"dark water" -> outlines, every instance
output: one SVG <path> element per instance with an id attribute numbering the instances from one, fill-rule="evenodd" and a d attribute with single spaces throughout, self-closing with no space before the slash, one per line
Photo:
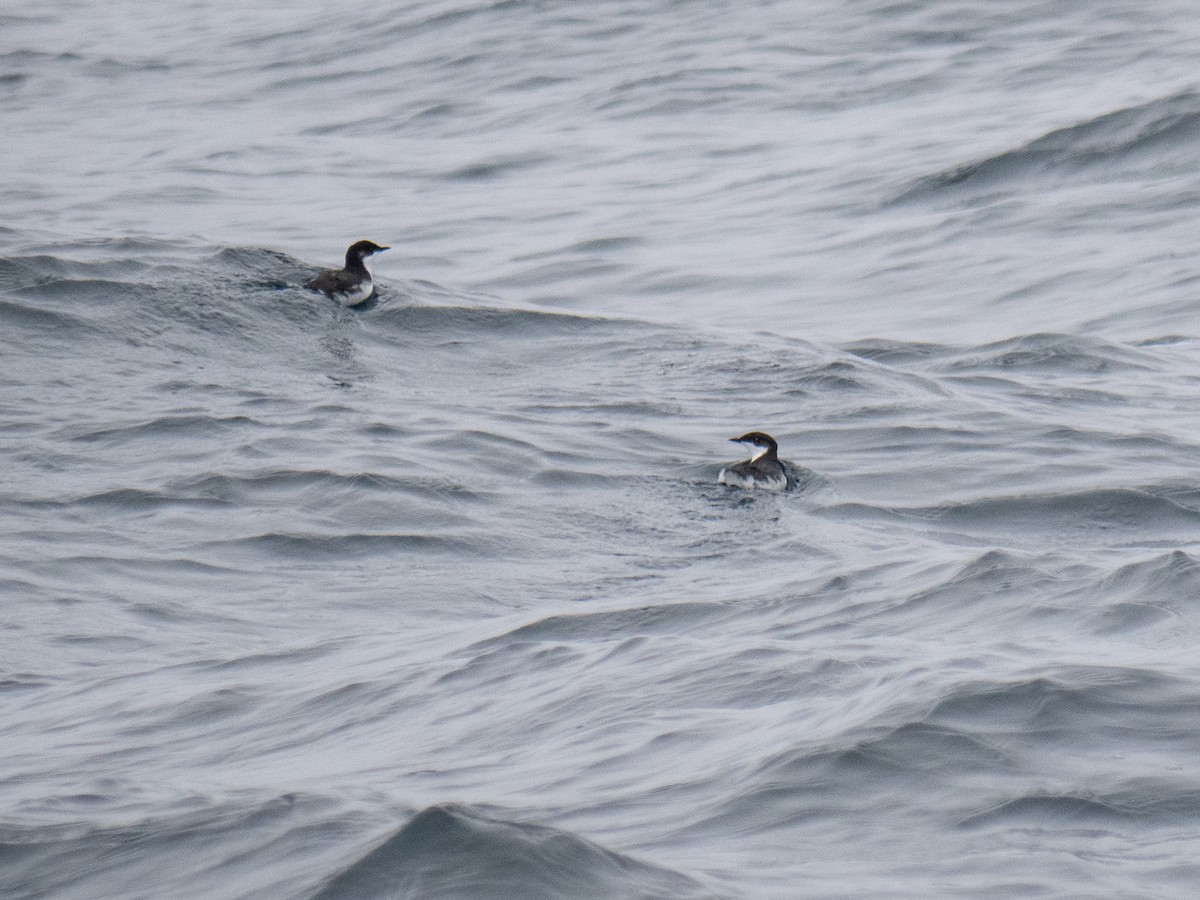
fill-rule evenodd
<path id="1" fill-rule="evenodd" d="M 1017 3 L 437 3 L 355 9 L 123 3 L 87 10 L 60 3 L 0 12 L 0 209 L 0 717 L 0 896 L 19 898 L 1192 898 L 1200 881 L 1200 477 L 1200 280 L 1196 249 L 1200 27 L 1189 5 Z M 777 436 L 797 489 L 758 497 L 714 484 L 734 436 L 758 428 Z M 378 302 L 346 311 L 297 287 L 359 237 L 395 247 L 375 260 Z"/>

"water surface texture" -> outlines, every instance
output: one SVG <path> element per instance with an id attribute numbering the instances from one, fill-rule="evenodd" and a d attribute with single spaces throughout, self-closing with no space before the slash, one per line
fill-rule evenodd
<path id="1" fill-rule="evenodd" d="M 394 5 L 49 2 L 0 10 L 0 696 L 0 896 L 15 898 L 455 898 L 1187 898 L 1200 885 L 1200 230 L 1200 22 L 1191 3 L 918 2 L 421 2 Z M 361 237 L 394 247 L 372 260 L 379 300 L 349 311 L 298 287 Z M 729 439 L 753 429 L 776 436 L 797 488 L 762 496 L 715 485 L 721 465 L 745 456 Z"/>

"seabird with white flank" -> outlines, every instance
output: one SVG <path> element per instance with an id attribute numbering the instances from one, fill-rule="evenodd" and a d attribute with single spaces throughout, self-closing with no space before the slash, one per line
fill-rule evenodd
<path id="1" fill-rule="evenodd" d="M 364 262 L 365 257 L 390 249 L 367 240 L 361 240 L 351 245 L 346 252 L 345 267 L 339 270 L 327 270 L 303 285 L 308 289 L 320 292 L 344 306 L 348 307 L 358 305 L 370 298 L 375 291 L 371 275 Z"/>
<path id="2" fill-rule="evenodd" d="M 761 432 L 755 431 L 730 440 L 736 443 L 748 444 L 755 450 L 754 454 L 749 460 L 721 468 L 717 483 L 748 489 L 756 489 L 776 491 L 785 490 L 788 486 L 787 476 L 777 454 L 777 442 L 771 436 Z"/>

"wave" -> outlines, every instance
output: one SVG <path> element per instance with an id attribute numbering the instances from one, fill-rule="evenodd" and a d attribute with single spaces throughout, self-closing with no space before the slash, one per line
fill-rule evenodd
<path id="1" fill-rule="evenodd" d="M 103 77 L 143 73 L 149 71 L 165 71 L 171 68 L 164 60 L 150 58 L 122 58 L 87 56 L 72 52 L 55 53 L 25 49 L 21 49 L 0 54 L 0 67 L 26 69 L 15 73 L 27 77 L 35 72 L 39 74 L 44 70 L 53 70 L 63 66 L 81 67 L 85 74 Z"/>
<path id="2" fill-rule="evenodd" d="M 1185 740 L 1189 730 L 1185 723 L 1200 711 L 1200 700 L 1186 680 L 1142 668 L 1096 665 L 1063 665 L 1009 681 L 983 680 L 960 683 L 930 709 L 924 721 L 962 730 L 1017 736 L 1030 745 L 1074 739 L 1074 732 L 1089 734 L 1097 740 L 1107 728 L 1128 740 L 1139 741 L 1151 732 L 1141 732 L 1141 724 L 1154 725 L 1154 741 Z M 1162 723 L 1175 719 L 1180 725 L 1166 729 Z"/>
<path id="3" fill-rule="evenodd" d="M 64 355 L 107 371 L 99 362 L 132 363 L 166 371 L 181 364 L 203 366 L 215 359 L 232 360 L 242 367 L 249 357 L 261 366 L 294 368 L 297 362 L 343 375 L 354 354 L 344 346 L 353 321 L 344 311 L 303 290 L 300 285 L 316 270 L 278 252 L 261 248 L 212 248 L 134 238 L 57 244 L 50 253 L 0 258 L 0 321 L 11 322 L 25 333 L 33 333 L 42 354 Z"/>
<path id="4" fill-rule="evenodd" d="M 437 499 L 451 497 L 456 501 L 477 501 L 483 499 L 483 495 L 458 484 L 430 479 L 403 478 L 368 472 L 342 473 L 324 469 L 312 470 L 277 469 L 243 474 L 207 474 L 173 484 L 170 493 L 181 497 L 215 501 L 241 502 L 249 497 L 299 491 L 400 494 Z"/>
<path id="5" fill-rule="evenodd" d="M 1015 337 L 959 352 L 944 364 L 949 372 L 967 371 L 1014 370 L 1045 372 L 1068 372 L 1086 374 L 1100 374 L 1116 370 L 1151 370 L 1157 366 L 1154 356 L 1142 350 L 1092 337 L 1062 334 L 1030 334 Z"/>
<path id="6" fill-rule="evenodd" d="M 377 309 L 371 318 L 376 327 L 411 335 L 427 335 L 433 333 L 476 335 L 482 333 L 492 336 L 543 336 L 555 334 L 575 335 L 596 331 L 625 330 L 635 327 L 646 327 L 632 321 L 548 311 L 480 306 L 404 305 Z"/>
<path id="7" fill-rule="evenodd" d="M 328 814 L 331 802 L 288 794 L 264 800 L 238 797 L 217 804 L 210 796 L 183 793 L 172 795 L 174 813 L 147 815 L 148 800 L 155 790 L 143 780 L 101 779 L 92 791 L 47 796 L 44 806 L 55 813 L 56 824 L 21 825 L 6 817 L 0 824 L 0 894 L 7 898 L 82 897 L 263 896 L 263 866 L 278 866 L 281 847 L 291 847 L 297 857 L 271 878 L 267 896 L 300 896 L 314 884 L 311 857 L 329 856 L 329 830 L 316 828 L 320 838 L 307 838 L 308 827 L 298 817 Z M 236 854 L 217 848 L 221 845 L 241 848 Z"/>
<path id="8" fill-rule="evenodd" d="M 10 502 L 31 510 L 99 507 L 113 510 L 144 511 L 173 506 L 236 506 L 253 500 L 307 494 L 323 497 L 362 495 L 401 495 L 430 500 L 452 499 L 455 503 L 482 501 L 484 496 L 461 485 L 429 478 L 403 478 L 367 472 L 341 473 L 325 470 L 269 470 L 240 474 L 209 474 L 178 480 L 161 487 L 112 487 L 87 493 L 51 499 L 10 497 Z M 144 436 L 142 427 L 116 430 L 121 439 Z M 101 434 L 89 433 L 74 439 L 89 440 L 111 437 L 115 432 L 109 430 Z M 207 437 L 222 424 L 218 421 L 204 424 L 201 429 Z M 172 429 L 151 428 L 151 434 L 172 433 Z"/>
<path id="9" fill-rule="evenodd" d="M 845 348 L 847 353 L 878 363 L 899 368 L 918 367 L 924 371 L 954 374 L 966 372 L 1011 372 L 1015 371 L 1057 373 L 1100 374 L 1119 370 L 1150 371 L 1160 368 L 1162 364 L 1153 353 L 1141 348 L 1086 335 L 1051 333 L 1031 333 L 972 347 L 886 340 L 878 339 L 856 343 Z"/>
<path id="10" fill-rule="evenodd" d="M 41 329 L 66 345 L 82 336 L 82 328 L 92 329 L 91 337 L 112 339 L 114 353 L 124 352 L 125 341 L 203 357 L 217 354 L 242 359 L 250 351 L 264 362 L 291 365 L 298 355 L 318 366 L 328 366 L 328 357 L 337 357 L 343 367 L 353 359 L 359 339 L 447 344 L 484 336 L 492 342 L 503 338 L 612 337 L 641 332 L 647 341 L 672 334 L 670 327 L 631 320 L 507 306 L 491 297 L 473 296 L 420 279 L 396 284 L 377 278 L 377 299 L 347 311 L 301 287 L 319 269 L 276 250 L 260 247 L 208 247 L 131 238 L 58 244 L 49 252 L 0 259 L 0 317 L 24 328 Z M 322 352 L 314 355 L 308 345 L 315 335 L 322 343 Z"/>
<path id="11" fill-rule="evenodd" d="M 326 533 L 268 532 L 247 537 L 209 541 L 207 546 L 235 552 L 244 551 L 281 561 L 341 561 L 402 552 L 484 557 L 494 555 L 503 542 L 493 537 L 458 537 L 421 533 Z"/>
<path id="12" fill-rule="evenodd" d="M 19 328 L 28 333 L 66 332 L 78 334 L 91 328 L 90 324 L 80 317 L 63 312 L 44 309 L 18 302 L 0 299 L 0 323 L 5 329 Z"/>
<path id="13" fill-rule="evenodd" d="M 1197 144 L 1200 139 L 1200 94 L 1187 92 L 1122 109 L 1052 132 L 1012 150 L 918 179 L 895 198 L 894 202 L 934 199 L 966 192 L 1006 187 L 1046 177 L 1076 177 L 1101 169 L 1109 177 L 1146 160 L 1148 165 L 1193 170 L 1198 160 Z"/>
<path id="14" fill-rule="evenodd" d="M 91 507 L 107 508 L 116 511 L 145 511 L 174 506 L 194 506 L 221 505 L 228 501 L 214 497 L 181 496 L 171 491 L 143 488 L 113 488 L 64 500 L 39 503 L 35 501 L 27 501 L 29 506 L 34 509 L 42 505 L 51 505 L 65 508 L 78 507 L 82 508 Z"/>
<path id="15" fill-rule="evenodd" d="M 262 423 L 246 416 L 214 416 L 198 414 L 163 415 L 146 421 L 119 425 L 115 424 L 88 430 L 77 430 L 70 438 L 75 441 L 84 442 L 113 441 L 123 442 L 133 439 L 156 439 L 163 436 L 203 438 L 210 437 L 216 432 L 261 426 Z"/>
<path id="16" fill-rule="evenodd" d="M 1136 817 L 1157 824 L 1169 824 L 1194 815 L 1200 804 L 1200 793 L 1142 756 L 1187 752 L 1200 702 L 1190 681 L 1145 669 L 1113 666 L 1067 665 L 1011 677 L 964 680 L 944 686 L 934 703 L 919 704 L 911 697 L 832 738 L 788 749 L 763 759 L 747 776 L 738 793 L 714 806 L 710 822 L 753 832 L 770 831 L 814 817 L 844 817 L 887 807 L 911 808 L 915 792 L 922 806 L 951 824 L 1052 827 L 1066 819 L 1082 824 Z M 1115 752 L 1130 760 L 1116 770 L 1104 763 Z M 1029 779 L 1063 786 L 1059 791 L 1029 788 Z M 981 808 L 977 798 L 1007 792 L 1007 796 Z"/>
<path id="17" fill-rule="evenodd" d="M 1160 487 L 1143 488 L 1101 488 L 1072 492 L 1000 497 L 985 497 L 970 501 L 922 507 L 886 507 L 851 502 L 828 507 L 821 513 L 837 518 L 876 518 L 917 521 L 972 531 L 1041 532 L 1066 528 L 1084 530 L 1093 535 L 1109 532 L 1126 533 L 1131 529 L 1162 534 L 1166 528 L 1187 531 L 1200 527 L 1200 510 Z"/>
<path id="18" fill-rule="evenodd" d="M 965 828 L 1041 829 L 1054 830 L 1066 828 L 1126 828 L 1131 825 L 1164 827 L 1183 826 L 1194 822 L 1200 814 L 1200 791 L 1186 780 L 1169 778 L 1139 779 L 1114 790 L 1079 792 L 1036 792 L 1002 800 L 991 806 L 968 813 L 959 819 L 958 826 Z"/>
<path id="19" fill-rule="evenodd" d="M 1170 623 L 1178 623 L 1186 628 L 1192 616 L 1191 606 L 1184 598 L 1200 595 L 1200 562 L 1185 552 L 1178 550 L 1125 565 L 1110 574 L 1082 585 L 1068 593 L 1068 597 L 1079 602 L 1082 609 L 1088 612 L 1094 632 L 1099 635 L 1132 637 L 1139 630 L 1155 627 L 1169 627 Z"/>
<path id="20" fill-rule="evenodd" d="M 1096 588 L 1106 597 L 1123 597 L 1129 599 L 1152 597 L 1175 599 L 1197 595 L 1200 591 L 1200 562 L 1187 553 L 1177 550 L 1164 555 L 1126 565 L 1109 575 Z"/>
<path id="21" fill-rule="evenodd" d="M 674 634 L 695 625 L 709 622 L 715 618 L 726 618 L 737 614 L 729 604 L 681 602 L 663 605 L 550 616 L 518 627 L 509 632 L 472 645 L 472 649 L 478 649 L 564 641 L 604 641 L 657 634 Z"/>
<path id="22" fill-rule="evenodd" d="M 677 900 L 718 896 L 688 876 L 610 851 L 575 835 L 551 828 L 505 820 L 462 805 L 441 805 L 423 810 L 382 844 L 329 881 L 312 900 L 377 900 L 382 897 L 418 900 L 507 900 L 518 897 L 530 900 L 589 900 Z"/>

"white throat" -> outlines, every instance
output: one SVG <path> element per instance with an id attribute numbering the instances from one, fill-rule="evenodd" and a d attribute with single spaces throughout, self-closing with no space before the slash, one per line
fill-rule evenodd
<path id="1" fill-rule="evenodd" d="M 756 461 L 764 455 L 765 455 L 769 448 L 765 447 L 760 448 L 753 445 L 748 445 L 753 448 L 754 452 L 750 460 L 751 462 Z"/>

